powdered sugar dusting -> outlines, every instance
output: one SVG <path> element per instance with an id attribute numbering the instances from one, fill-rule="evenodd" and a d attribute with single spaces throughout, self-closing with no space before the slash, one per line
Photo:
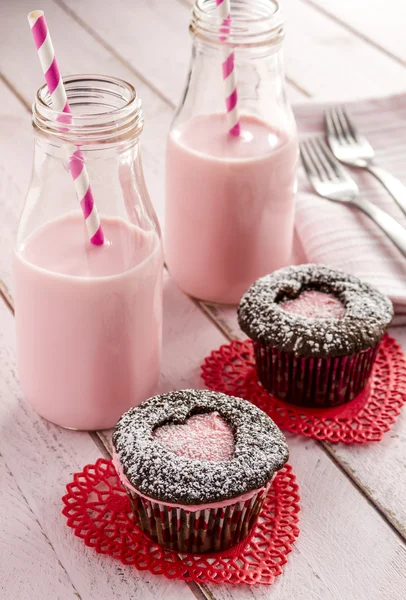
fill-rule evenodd
<path id="1" fill-rule="evenodd" d="M 374 346 L 380 341 L 393 316 L 393 308 L 389 299 L 370 285 L 340 270 L 321 265 L 308 264 L 281 269 L 256 281 L 243 296 L 238 309 L 238 318 L 241 329 L 252 339 L 280 350 L 294 353 L 298 356 L 319 357 L 332 357 L 353 354 Z M 304 316 L 284 310 L 283 303 L 294 300 L 308 290 L 332 294 L 345 309 L 345 314 L 340 318 L 319 318 L 312 316 Z"/>
<path id="2" fill-rule="evenodd" d="M 231 460 L 234 452 L 234 436 L 232 431 L 228 425 L 216 411 L 212 413 L 192 415 L 184 424 L 170 424 L 161 426 L 153 431 L 153 436 L 168 450 L 178 456 L 182 456 L 194 460 L 202 460 L 214 462 Z"/>
<path id="3" fill-rule="evenodd" d="M 345 309 L 341 302 L 333 295 L 322 292 L 311 290 L 304 290 L 297 298 L 280 303 L 280 307 L 285 311 L 299 315 L 305 318 L 315 318 L 319 319 L 324 318 L 342 318 L 345 313 Z"/>
<path id="4" fill-rule="evenodd" d="M 288 448 L 283 434 L 266 414 L 246 400 L 207 390 L 184 390 L 153 397 L 140 405 L 129 410 L 119 421 L 113 433 L 113 444 L 124 474 L 134 488 L 150 498 L 160 501 L 185 505 L 203 504 L 231 499 L 265 486 L 288 459 Z M 173 453 L 161 443 L 153 433 L 157 428 L 171 424 L 186 424 L 195 414 L 218 413 L 231 430 L 234 440 L 234 451 L 230 460 L 216 461 L 193 459 Z"/>

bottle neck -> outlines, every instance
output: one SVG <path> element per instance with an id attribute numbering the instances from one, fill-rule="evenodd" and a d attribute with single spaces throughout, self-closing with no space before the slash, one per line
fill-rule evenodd
<path id="1" fill-rule="evenodd" d="M 192 13 L 192 17 L 190 25 L 190 30 L 197 43 L 202 43 L 213 48 L 223 49 L 229 47 L 235 49 L 253 49 L 262 47 L 264 52 L 266 48 L 271 49 L 280 45 L 284 36 L 284 26 L 279 5 L 276 0 L 256 0 L 254 4 L 251 0 L 230 0 L 230 13 L 229 17 L 224 18 L 224 9 L 220 10 L 216 0 L 196 0 Z"/>
<path id="2" fill-rule="evenodd" d="M 33 124 L 35 135 L 35 151 L 31 182 L 18 232 L 18 246 L 23 244 L 30 235 L 48 223 L 60 220 L 71 214 L 81 214 L 83 200 L 91 194 L 100 217 L 119 219 L 137 226 L 144 231 L 160 232 L 144 180 L 139 141 L 143 123 L 141 102 L 132 86 L 122 80 L 100 76 L 85 75 L 66 77 L 64 81 L 71 113 L 56 112 L 50 107 L 51 99 L 45 86 L 38 91 L 33 107 Z"/>
<path id="3" fill-rule="evenodd" d="M 70 144 L 86 149 L 93 147 L 101 147 L 106 148 L 119 144 L 125 147 L 134 145 L 138 140 L 143 128 L 142 104 L 135 90 L 131 84 L 117 78 L 91 75 L 75 75 L 64 78 L 64 83 L 71 113 L 54 111 L 51 105 L 51 98 L 46 85 L 42 86 L 38 91 L 33 106 L 33 125 L 36 136 L 43 141 L 50 143 L 54 146 Z"/>
<path id="4" fill-rule="evenodd" d="M 224 114 L 229 110 L 231 82 L 233 86 L 235 105 L 240 116 L 254 117 L 266 123 L 273 129 L 289 136 L 295 135 L 295 126 L 293 116 L 285 94 L 283 61 L 282 57 L 283 23 L 278 4 L 273 0 L 231 0 L 231 17 L 228 34 L 223 36 L 222 24 L 224 20 L 217 10 L 216 0 L 197 0 L 194 9 L 190 28 L 193 38 L 193 52 L 185 89 L 180 105 L 176 112 L 172 127 L 181 130 L 186 123 L 198 115 Z M 233 82 L 223 73 L 232 62 Z"/>

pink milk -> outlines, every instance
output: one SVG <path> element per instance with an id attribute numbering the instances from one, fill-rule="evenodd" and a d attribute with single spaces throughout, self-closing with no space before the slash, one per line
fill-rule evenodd
<path id="1" fill-rule="evenodd" d="M 279 133 L 257 117 L 241 115 L 242 134 L 238 137 L 228 135 L 225 114 L 210 114 L 193 118 L 179 128 L 172 130 L 167 147 L 166 202 L 166 258 L 172 275 L 182 289 L 193 296 L 205 300 L 226 303 L 237 303 L 245 290 L 256 279 L 290 263 L 293 233 L 295 174 L 298 152 L 296 134 Z"/>
<path id="2" fill-rule="evenodd" d="M 29 237 L 14 258 L 16 324 L 17 328 L 18 369 L 24 394 L 35 410 L 45 418 L 65 427 L 77 429 L 102 429 L 112 427 L 124 412 L 153 394 L 157 383 L 160 366 L 162 312 L 162 251 L 158 234 L 145 232 L 119 218 L 102 218 L 102 225 L 107 242 L 102 248 L 87 243 L 82 214 L 74 212 L 42 226 Z"/>

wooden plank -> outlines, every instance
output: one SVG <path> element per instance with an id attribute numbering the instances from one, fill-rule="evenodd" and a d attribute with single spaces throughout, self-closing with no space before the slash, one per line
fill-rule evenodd
<path id="1" fill-rule="evenodd" d="M 367 451 L 363 446 L 348 447 L 341 445 L 326 445 L 326 448 L 357 484 L 361 486 L 364 492 L 381 510 L 402 536 L 406 539 L 406 507 L 405 503 L 406 481 L 406 413 L 404 409 L 396 423 L 379 444 L 369 444 Z M 406 352 L 406 327 L 395 327 L 390 329 L 390 334 L 395 337 Z"/>
<path id="2" fill-rule="evenodd" d="M 404 24 L 406 20 L 406 9 L 402 0 L 358 0 L 354 3 L 350 0 L 280 0 L 286 23 L 286 39 L 284 44 L 285 66 L 288 80 L 299 90 L 304 90 L 306 95 L 339 101 L 372 95 L 382 95 L 404 91 L 405 72 L 398 63 L 405 64 L 406 48 L 404 41 Z M 396 82 L 398 75 L 403 76 L 403 85 Z M 189 5 L 193 5 L 193 0 L 178 0 Z"/>
<path id="3" fill-rule="evenodd" d="M 404 34 L 404 28 L 406 21 L 406 6 L 403 0 L 360 0 L 354 2 L 350 0 L 303 0 L 308 4 L 315 6 L 323 13 L 329 15 L 372 45 L 378 47 L 389 55 L 398 59 L 400 63 L 406 64 L 406 48 Z"/>
<path id="4" fill-rule="evenodd" d="M 406 84 L 406 71 L 402 66 L 379 50 L 367 44 L 356 35 L 335 21 L 330 19 L 312 6 L 299 0 L 290 0 L 282 2 L 286 21 L 286 31 L 285 52 L 286 70 L 290 77 L 310 92 L 312 96 L 339 101 L 374 95 L 378 96 L 404 91 Z"/>
<path id="5" fill-rule="evenodd" d="M 126 600 L 130 597 L 135 599 L 144 600 L 163 597 L 177 600 L 181 594 L 186 600 L 195 597 L 184 584 L 167 580 L 161 577 L 151 577 L 149 573 L 139 572 L 112 559 L 99 555 L 95 551 L 84 546 L 65 525 L 61 512 L 62 506 L 61 497 L 64 493 L 66 483 L 71 480 L 73 472 L 80 471 L 85 464 L 94 462 L 101 455 L 89 434 L 64 430 L 47 422 L 38 416 L 22 398 L 17 378 L 15 364 L 15 340 L 13 316 L 2 302 L 0 308 L 0 366 L 2 374 L 0 384 L 0 451 L 21 491 L 79 594 L 82 598 L 99 600 L 104 598 Z"/>
<path id="6" fill-rule="evenodd" d="M 29 112 L 16 98 L 6 85 L 0 79 L 0 156 L 8 158 L 0 163 L 0 191 L 1 213 L 0 248 L 0 266 L 3 276 L 3 283 L 11 289 L 11 276 L 12 254 L 16 232 L 16 228 L 31 174 L 33 143 Z"/>
<path id="7" fill-rule="evenodd" d="M 111 4 L 106 0 L 99 0 L 99 10 L 95 11 L 91 4 L 77 0 L 54 0 L 59 6 L 67 11 L 82 24 L 100 41 L 120 56 L 122 60 L 130 64 L 137 74 L 147 81 L 174 107 L 179 103 L 185 85 L 187 72 L 191 54 L 191 40 L 188 30 L 192 5 L 175 0 L 170 0 L 164 3 L 156 0 L 135 3 L 130 0 L 120 0 L 114 4 L 114 11 L 110 11 Z M 291 102 L 303 101 L 309 94 L 288 77 L 287 92 Z M 110 19 L 104 18 L 108 10 Z M 171 60 L 166 60 L 169 52 Z"/>
<path id="8" fill-rule="evenodd" d="M 0 594 L 2 598 L 14 598 L 20 600 L 31 600 L 35 598 L 53 598 L 57 600 L 77 599 L 78 595 L 67 574 L 55 553 L 53 548 L 21 493 L 2 456 L 0 455 L 0 554 Z M 41 572 L 41 578 L 37 577 Z"/>
<path id="9" fill-rule="evenodd" d="M 97 12 L 90 4 L 75 0 L 54 0 L 62 7 L 68 7 L 81 19 L 85 21 L 88 27 L 102 37 L 107 46 L 111 46 L 172 103 L 178 103 L 185 82 L 186 68 L 190 58 L 190 39 L 188 29 L 190 17 L 190 10 L 174 0 L 167 2 L 156 0 L 143 1 L 135 3 L 125 0 L 116 0 L 113 10 L 108 0 L 99 0 Z"/>
<path id="10" fill-rule="evenodd" d="M 42 420 L 22 401 L 14 365 L 14 334 L 12 317 L 7 318 L 6 305 L 0 302 L 3 319 L 0 329 L 10 345 L 5 351 L 2 342 L 6 339 L 0 336 L 0 366 L 3 386 L 0 390 L 0 450 L 35 515 L 79 592 L 85 598 L 116 598 L 122 600 L 132 597 L 143 599 L 168 596 L 175 600 L 181 595 L 189 600 L 195 596 L 183 583 L 167 581 L 163 578 L 150 578 L 149 574 L 138 573 L 111 560 L 101 557 L 85 547 L 64 525 L 60 512 L 62 507 L 60 499 L 73 472 L 80 470 L 85 464 L 97 460 L 100 454 L 91 437 L 86 433 L 75 433 L 62 430 Z M 23 203 L 31 166 L 32 137 L 29 113 L 4 84 L 0 81 L 0 152 L 2 168 L 0 195 L 1 211 L 5 218 L 1 220 L 0 231 L 1 248 L 0 255 L 0 276 L 11 290 L 11 255 L 18 216 Z"/>
<path id="11" fill-rule="evenodd" d="M 317 453 L 317 445 L 314 441 L 286 434 L 290 450 L 290 462 L 294 466 L 296 473 L 300 473 L 301 496 L 305 521 L 300 523 L 301 534 L 293 549 L 292 557 L 285 568 L 283 576 L 277 579 L 271 589 L 262 587 L 255 588 L 218 586 L 206 586 L 217 600 L 243 600 L 250 598 L 257 600 L 281 599 L 286 600 L 296 600 L 304 592 L 306 598 L 317 600 L 321 598 L 336 599 L 362 597 L 381 600 L 381 592 L 384 588 L 380 575 L 374 583 L 369 580 L 375 569 L 371 568 L 367 573 L 361 573 L 359 565 L 366 565 L 371 558 L 371 548 L 380 534 L 377 529 L 388 534 L 389 530 L 382 519 L 372 520 L 376 515 L 372 506 L 365 503 L 365 498 L 361 501 L 356 489 L 346 479 L 344 484 L 335 477 L 331 477 L 331 467 L 325 459 L 326 455 Z M 399 586 L 396 586 L 393 598 L 402 598 L 403 590 L 406 580 L 402 571 L 406 548 L 405 544 L 400 541 L 400 550 L 395 560 L 395 569 L 400 577 Z M 353 535 L 356 522 L 357 534 L 363 537 L 366 547 L 360 549 L 362 554 L 349 559 L 350 547 L 356 543 Z M 302 571 L 304 559 L 310 569 L 305 578 Z M 318 562 L 322 556 L 322 562 L 332 563 L 321 570 Z M 345 574 L 343 577 L 339 565 L 342 559 L 345 563 Z M 106 446 L 111 447 L 110 432 L 106 432 Z M 395 541 L 396 535 L 392 530 L 387 540 Z M 348 522 L 346 513 L 349 508 L 352 513 Z M 383 559 L 382 566 L 386 572 L 387 560 Z M 347 534 L 351 541 L 348 546 L 346 540 Z"/>
<path id="12" fill-rule="evenodd" d="M 302 533 L 284 575 L 272 589 L 272 598 L 288 600 L 296 599 L 301 590 L 305 590 L 310 598 L 328 597 L 334 600 L 344 597 L 355 597 L 359 576 L 359 557 L 370 565 L 360 581 L 372 598 L 374 591 L 384 585 L 395 599 L 400 598 L 404 568 L 401 542 L 314 442 L 290 436 L 291 461 L 298 475 L 302 494 L 303 514 Z M 4 429 L 0 436 L 0 450 L 7 459 L 23 492 L 47 533 L 79 591 L 90 597 L 101 597 L 124 598 L 138 577 L 126 568 L 122 577 L 117 566 L 84 548 L 63 525 L 60 515 L 60 496 L 73 471 L 80 469 L 84 463 L 96 460 L 98 451 L 87 435 L 61 430 L 37 417 L 22 399 L 15 376 L 13 326 L 11 316 L 1 305 L 0 318 L 2 335 L 0 339 L 2 378 L 0 385 L 0 423 Z M 173 282 L 167 280 L 165 287 L 165 318 L 163 374 L 160 385 L 160 391 L 199 385 L 199 365 L 206 354 L 226 340 L 178 289 Z M 230 598 L 268 598 L 270 591 L 262 587 L 251 590 L 208 587 L 210 593 L 219 600 Z M 337 565 L 337 558 L 326 561 L 325 557 L 332 553 L 341 558 L 343 547 L 348 556 L 344 566 Z M 360 537 L 353 540 L 353 516 L 360 520 Z M 372 538 L 378 534 L 383 542 L 371 554 Z M 177 587 L 164 591 L 169 598 L 181 593 Z M 337 532 L 341 532 L 334 543 L 329 539 Z M 156 586 L 161 578 L 149 578 Z M 139 588 L 144 597 L 150 596 L 143 588 Z M 84 566 L 76 573 L 78 563 Z M 114 596 L 110 588 L 114 582 Z M 18 171 L 24 166 L 17 163 Z M 332 591 L 330 581 L 335 581 Z M 155 589 L 157 596 L 162 593 Z"/>
<path id="13" fill-rule="evenodd" d="M 307 598 L 326 598 L 340 600 L 344 597 L 355 598 L 360 590 L 372 599 L 376 590 L 383 589 L 395 600 L 401 600 L 406 579 L 406 552 L 399 538 L 312 440 L 289 436 L 292 464 L 299 478 L 303 509 L 300 536 L 284 574 L 272 589 L 272 599 L 295 600 L 304 589 Z M 186 588 L 160 578 L 137 573 L 89 550 L 64 526 L 60 511 L 61 507 L 60 496 L 73 471 L 81 468 L 84 463 L 96 460 L 99 452 L 87 434 L 65 431 L 44 421 L 34 413 L 21 397 L 14 366 L 14 334 L 12 316 L 4 305 L 0 305 L 0 361 L 2 376 L 0 383 L 0 422 L 2 426 L 0 450 L 9 465 L 18 484 L 55 549 L 79 593 L 86 598 L 133 598 L 166 597 L 170 599 L 189 598 Z M 225 340 L 198 311 L 184 319 L 190 301 L 180 293 L 174 284 L 168 283 L 175 304 L 167 315 L 182 341 L 183 352 L 174 356 L 168 347 L 167 357 L 172 356 L 173 380 L 169 381 L 169 365 L 163 388 L 188 386 L 196 384 L 197 366 L 212 347 L 219 345 Z M 264 586 L 253 589 L 208 586 L 210 592 L 217 600 L 250 598 L 264 600 L 269 597 L 270 590 Z M 354 538 L 354 523 L 359 534 Z M 380 540 L 379 546 L 373 543 L 376 539 Z"/>
<path id="14" fill-rule="evenodd" d="M 291 576 L 286 571 L 286 576 L 277 583 L 281 589 L 280 598 L 296 598 L 301 591 L 309 589 L 309 597 L 317 598 L 324 597 L 339 598 L 342 590 L 350 597 L 356 597 L 356 589 L 347 579 L 359 579 L 357 557 L 361 556 L 366 562 L 372 537 L 366 537 L 366 542 L 353 539 L 352 512 L 355 504 L 355 514 L 359 514 L 363 520 L 367 514 L 365 525 L 367 531 L 376 531 L 383 538 L 386 549 L 378 558 L 375 551 L 372 553 L 371 568 L 367 570 L 368 582 L 365 582 L 365 589 L 373 599 L 375 591 L 381 589 L 381 580 L 395 598 L 399 596 L 399 577 L 386 567 L 388 562 L 398 568 L 399 560 L 400 544 L 395 536 L 376 515 L 374 511 L 347 481 L 335 467 L 331 472 L 330 462 L 311 441 L 307 441 L 292 439 L 292 462 L 298 455 L 298 462 L 293 463 L 299 474 L 304 496 L 306 522 L 309 526 L 307 534 L 303 534 L 300 542 L 305 544 L 301 551 L 298 545 L 294 559 L 289 565 Z M 207 321 L 200 315 L 199 322 L 194 321 L 191 311 L 189 338 L 199 342 L 199 351 L 182 344 L 183 355 L 188 358 L 191 372 L 197 374 L 197 366 L 205 353 L 225 340 L 220 334 L 203 336 L 207 328 Z M 340 539 L 340 544 L 348 554 L 347 559 L 351 565 L 350 570 L 342 569 L 336 574 L 336 561 L 332 560 L 327 566 L 324 556 L 329 554 L 330 548 L 329 533 L 333 531 L 343 531 L 344 541 Z M 180 338 L 179 331 L 185 336 L 183 316 L 185 297 L 181 296 L 176 302 L 177 309 L 171 317 L 174 329 Z M 217 597 L 228 597 L 245 593 L 241 590 L 212 588 Z M 334 496 L 330 495 L 330 479 L 339 482 L 331 488 L 335 494 L 344 487 L 346 496 L 337 495 L 344 506 L 335 507 Z M 312 550 L 312 538 L 316 537 L 313 528 L 317 531 L 320 516 L 323 521 L 320 532 L 321 547 Z M 325 489 L 317 471 L 317 464 L 319 460 L 326 466 Z M 268 597 L 269 590 L 261 589 L 248 592 L 255 597 Z M 334 512 L 327 515 L 320 509 L 320 505 L 330 507 Z M 333 592 L 331 595 L 329 579 L 334 577 Z M 171 384 L 169 375 L 165 384 L 169 390 Z M 272 591 L 272 595 L 279 593 L 276 586 Z M 181 387 L 174 379 L 171 385 Z M 308 459 L 308 455 L 314 453 L 314 460 Z M 180 364 L 178 374 L 182 375 L 183 369 Z M 312 485 L 317 492 L 315 498 Z M 312 506 L 309 497 L 315 502 Z M 318 584 L 317 575 L 322 582 Z M 175 354 L 176 363 L 180 362 Z M 312 517 L 307 516 L 308 509 Z M 385 536 L 389 530 L 389 539 Z M 171 292 L 175 294 L 175 286 Z M 365 529 L 361 525 L 360 532 Z M 310 453 L 305 448 L 311 448 Z M 314 561 L 317 567 L 313 569 Z M 206 340 L 202 345 L 202 338 Z M 341 550 L 338 556 L 342 557 Z M 364 585 L 364 579 L 360 582 Z M 174 320 L 177 315 L 178 321 Z"/>
<path id="15" fill-rule="evenodd" d="M 271 593 L 274 599 L 293 600 L 305 589 L 309 598 L 329 597 L 333 600 L 357 596 L 357 590 L 362 589 L 373 598 L 374 590 L 386 588 L 395 600 L 401 597 L 406 569 L 406 558 L 401 541 L 313 441 L 290 436 L 291 460 L 300 481 L 303 507 L 302 532 L 284 575 L 271 590 L 263 587 L 251 589 L 208 586 L 207 591 L 218 600 L 250 597 L 263 600 Z M 53 544 L 78 591 L 88 597 L 125 597 L 139 579 L 131 569 L 124 569 L 124 575 L 120 576 L 122 568 L 86 549 L 63 525 L 60 515 L 60 497 L 71 473 L 97 458 L 98 450 L 87 435 L 62 430 L 40 419 L 22 400 L 15 374 L 14 359 L 14 335 L 11 313 L 0 305 L 0 363 L 3 376 L 0 385 L 0 423 L 7 423 L 0 438 L 0 448 L 24 494 Z M 178 289 L 169 278 L 165 286 L 165 318 L 163 374 L 159 391 L 200 385 L 199 367 L 204 356 L 226 340 Z M 150 577 L 148 581 L 157 588 L 138 588 L 139 598 L 152 595 L 174 597 L 179 593 L 186 594 L 186 590 L 172 587 L 164 591 L 157 586 L 163 585 L 161 578 Z M 354 519 L 358 520 L 359 536 L 353 539 Z M 359 560 L 368 565 L 364 573 L 359 573 Z M 379 547 L 372 545 L 376 535 L 381 541 Z M 77 574 L 77 564 L 83 565 Z M 343 551 L 347 559 L 342 563 Z M 17 164 L 18 171 L 25 165 Z"/>
<path id="16" fill-rule="evenodd" d="M 41 5 L 46 15 L 53 37 L 60 67 L 65 75 L 76 73 L 107 73 L 133 82 L 143 101 L 146 124 L 142 137 L 144 167 L 146 180 L 151 197 L 161 222 L 163 224 L 164 200 L 164 191 L 163 170 L 165 145 L 162 141 L 166 136 L 172 116 L 173 109 L 164 102 L 141 79 L 136 79 L 133 71 L 112 56 L 110 52 L 100 45 L 57 5 L 51 0 L 43 0 Z M 32 3 L 28 0 L 21 0 L 17 3 L 6 3 L 2 8 L 2 17 L 4 24 L 2 35 L 4 47 L 12 48 L 17 36 L 19 41 L 19 49 L 12 52 L 0 54 L 0 69 L 10 84 L 18 91 L 27 107 L 30 107 L 37 89 L 44 81 L 31 37 L 28 23 L 25 16 L 32 8 Z M 26 127 L 23 133 L 24 141 L 18 141 L 23 151 L 31 151 L 33 146 L 31 129 Z M 12 182 L 20 189 L 26 190 L 31 166 L 20 181 Z M 0 132 L 1 140 L 6 145 L 12 131 L 11 124 L 4 135 Z M 18 147 L 14 160 L 19 161 Z M 155 140 L 161 140 L 158 145 Z"/>
<path id="17" fill-rule="evenodd" d="M 406 73 L 402 66 L 375 48 L 366 44 L 357 36 L 313 7 L 298 0 L 283 1 L 287 32 L 284 49 L 287 78 L 296 83 L 297 89 L 304 89 L 309 94 L 342 101 L 355 96 L 379 95 L 404 91 L 406 83 Z M 189 7 L 182 2 L 171 2 L 169 10 L 168 4 L 157 1 L 135 3 L 130 0 L 120 0 L 115 5 L 114 14 L 107 20 L 105 16 L 110 7 L 108 0 L 99 0 L 99 11 L 94 11 L 91 3 L 78 0 L 56 0 L 60 6 L 65 6 L 75 12 L 85 24 L 130 63 L 171 101 L 177 103 L 183 89 L 188 62 L 190 57 L 190 42 L 188 34 Z M 171 60 L 165 60 L 169 50 Z"/>
<path id="18" fill-rule="evenodd" d="M 321 14 L 315 9 L 295 0 L 282 3 L 287 21 L 287 37 L 286 44 L 287 72 L 315 94 L 335 99 L 352 97 L 359 95 L 388 93 L 397 89 L 396 79 L 399 68 L 377 50 L 368 47 L 343 27 Z M 392 432 L 388 434 L 382 444 L 358 449 L 334 446 L 329 451 L 373 502 L 383 511 L 388 519 L 402 534 L 406 535 L 406 507 L 402 499 L 406 484 L 404 464 L 406 460 L 403 443 L 406 437 L 406 424 L 403 416 Z M 213 305 L 202 306 L 218 324 L 224 333 L 234 337 L 242 336 L 237 323 L 235 309 Z M 368 11 L 364 5 L 365 23 L 373 22 L 380 28 L 380 22 L 372 16 L 376 10 L 375 3 L 368 3 Z M 339 10 L 350 10 L 349 3 L 328 0 L 327 4 Z M 387 13 L 391 15 L 391 23 L 399 0 L 392 0 L 385 3 Z M 351 3 L 351 7 L 357 15 L 360 3 Z M 400 69 L 404 72 L 400 91 L 404 91 L 405 71 Z M 388 460 L 377 460 L 381 452 Z M 401 333 L 398 327 L 393 333 L 396 337 Z M 387 73 L 386 69 L 388 64 L 392 65 Z M 301 71 L 306 79 L 300 79 Z M 367 85 L 362 81 L 365 74 Z M 389 79 L 384 81 L 387 74 Z"/>

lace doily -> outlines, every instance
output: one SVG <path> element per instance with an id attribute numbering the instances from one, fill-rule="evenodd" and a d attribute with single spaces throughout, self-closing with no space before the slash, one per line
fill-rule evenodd
<path id="1" fill-rule="evenodd" d="M 385 335 L 380 344 L 369 384 L 355 399 L 348 403 L 332 408 L 305 408 L 292 405 L 279 400 L 269 394 L 258 381 L 255 366 L 253 346 L 250 340 L 232 342 L 211 353 L 205 360 L 202 366 L 202 377 L 207 387 L 213 390 L 248 399 L 268 414 L 281 429 L 320 440 L 326 440 L 330 442 L 361 443 L 381 440 L 383 436 L 392 426 L 406 401 L 406 358 L 400 346 L 390 335 Z"/>
<path id="2" fill-rule="evenodd" d="M 261 584 L 272 584 L 275 578 L 280 574 L 299 532 L 298 524 L 299 502 L 298 488 L 292 468 L 288 465 L 278 472 L 268 493 L 256 526 L 251 535 L 238 545 L 226 551 L 213 554 L 180 554 L 157 545 L 138 529 L 127 495 L 118 478 L 112 462 L 101 458 L 93 465 L 87 465 L 82 472 L 74 475 L 73 480 L 67 486 L 67 494 L 62 498 L 64 505 L 63 514 L 67 519 L 67 524 L 84 543 L 99 553 L 111 556 L 127 565 L 172 579 L 191 580 L 202 583 Z"/>

